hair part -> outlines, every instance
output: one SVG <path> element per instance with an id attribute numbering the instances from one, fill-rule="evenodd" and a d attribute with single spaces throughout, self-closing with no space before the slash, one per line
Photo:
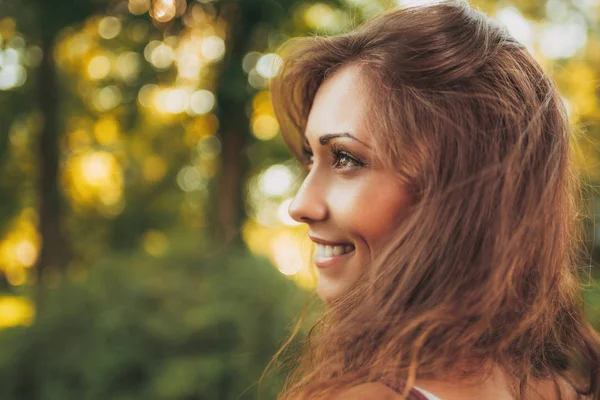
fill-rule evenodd
<path id="1" fill-rule="evenodd" d="M 414 191 L 416 200 L 394 233 L 386 249 L 363 272 L 364 276 L 347 296 L 334 302 L 314 328 L 299 366 L 290 377 L 283 397 L 313 398 L 353 384 L 381 379 L 390 374 L 407 379 L 410 387 L 416 377 L 463 379 L 499 365 L 514 386 L 516 398 L 526 398 L 525 392 L 533 379 L 565 379 L 582 395 L 600 397 L 600 339 L 583 314 L 578 276 L 581 260 L 582 226 L 577 218 L 579 179 L 570 156 L 571 131 L 563 104 L 554 84 L 524 47 L 509 35 L 507 30 L 462 2 L 444 2 L 428 6 L 391 10 L 374 17 L 350 33 L 336 36 L 291 39 L 282 50 L 284 64 L 271 86 L 274 109 L 290 151 L 302 159 L 301 144 L 312 103 L 321 83 L 349 64 L 360 66 L 369 94 L 368 130 L 374 137 L 376 155 L 386 167 L 398 172 L 398 179 Z"/>

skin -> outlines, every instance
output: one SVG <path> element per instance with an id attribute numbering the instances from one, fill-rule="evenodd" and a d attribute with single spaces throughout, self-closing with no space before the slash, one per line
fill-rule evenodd
<path id="1" fill-rule="evenodd" d="M 309 161 L 309 172 L 289 208 L 289 212 L 292 218 L 309 226 L 309 238 L 315 242 L 321 241 L 352 244 L 355 250 L 332 265 L 319 269 L 317 292 L 324 301 L 329 302 L 340 296 L 349 289 L 359 276 L 361 269 L 370 262 L 389 231 L 399 220 L 410 201 L 409 191 L 399 181 L 394 172 L 381 166 L 372 151 L 374 139 L 369 131 L 367 112 L 369 106 L 368 83 L 364 81 L 359 65 L 348 65 L 337 71 L 320 86 L 313 103 L 308 119 L 305 134 L 306 150 Z"/>

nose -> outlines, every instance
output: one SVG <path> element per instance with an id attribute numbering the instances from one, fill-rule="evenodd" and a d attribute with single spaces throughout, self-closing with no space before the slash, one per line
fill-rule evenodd
<path id="1" fill-rule="evenodd" d="M 296 221 L 302 223 L 310 223 L 324 220 L 327 218 L 328 208 L 324 196 L 325 192 L 323 187 L 320 187 L 318 183 L 315 179 L 315 175 L 309 174 L 302 184 L 288 209 L 289 215 Z"/>

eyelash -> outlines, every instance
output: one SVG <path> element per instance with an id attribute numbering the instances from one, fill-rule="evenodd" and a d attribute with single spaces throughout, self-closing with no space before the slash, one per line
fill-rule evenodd
<path id="1" fill-rule="evenodd" d="M 333 159 L 332 165 L 335 169 L 344 170 L 363 167 L 367 164 L 364 163 L 356 157 L 352 155 L 339 144 L 333 143 L 330 147 L 331 152 Z M 313 161 L 312 160 L 314 156 L 313 152 L 309 148 L 305 147 L 303 149 L 303 153 L 305 160 L 305 164 L 310 167 Z M 342 158 L 346 158 L 356 165 L 343 167 L 339 165 Z"/>

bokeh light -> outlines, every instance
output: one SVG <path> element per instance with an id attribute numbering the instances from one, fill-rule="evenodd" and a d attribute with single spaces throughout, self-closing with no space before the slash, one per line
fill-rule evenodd
<path id="1" fill-rule="evenodd" d="M 210 36 L 205 38 L 202 42 L 201 49 L 202 55 L 207 59 L 214 62 L 218 61 L 224 57 L 225 51 L 225 43 L 221 37 L 215 36 Z"/>
<path id="2" fill-rule="evenodd" d="M 1 68 L 0 71 L 0 90 L 9 90 L 23 85 L 27 78 L 27 72 L 23 66 L 19 65 L 9 65 Z"/>
<path id="3" fill-rule="evenodd" d="M 587 29 L 584 21 L 571 21 L 559 24 L 549 23 L 543 23 L 540 41 L 540 46 L 542 53 L 551 59 L 566 58 L 572 57 L 585 46 L 587 39 Z"/>
<path id="4" fill-rule="evenodd" d="M 108 111 L 118 106 L 121 102 L 122 98 L 122 94 L 120 88 L 114 85 L 110 85 L 99 90 L 97 94 L 93 100 L 95 106 L 97 110 L 102 111 Z"/>
<path id="5" fill-rule="evenodd" d="M 516 39 L 522 43 L 531 51 L 532 51 L 535 39 L 535 33 L 531 22 L 524 17 L 516 7 L 507 7 L 497 11 L 496 18 L 506 26 L 509 31 Z"/>
<path id="6" fill-rule="evenodd" d="M 277 75 L 283 63 L 283 62 L 280 56 L 276 54 L 270 53 L 271 54 L 266 54 L 260 57 L 256 65 L 256 71 L 263 77 L 267 79 L 271 79 Z"/>
<path id="7" fill-rule="evenodd" d="M 134 80 L 138 77 L 140 71 L 141 63 L 141 57 L 138 53 L 134 52 L 124 52 L 118 56 L 116 63 L 116 69 L 119 77 L 126 82 L 130 82 Z"/>
<path id="8" fill-rule="evenodd" d="M 27 326 L 32 324 L 35 314 L 35 310 L 32 301 L 29 299 L 24 297 L 10 296 L 0 296 L 0 329 L 3 328 L 21 325 Z"/>
<path id="9" fill-rule="evenodd" d="M 168 238 L 163 232 L 156 230 L 148 230 L 144 235 L 142 241 L 144 250 L 149 254 L 155 257 L 159 257 L 164 255 L 167 251 L 169 246 Z"/>
<path id="10" fill-rule="evenodd" d="M 291 188 L 293 181 L 293 174 L 287 166 L 281 164 L 277 164 L 270 167 L 262 173 L 259 179 L 259 186 L 263 193 L 269 196 L 276 197 L 288 193 Z"/>
<path id="11" fill-rule="evenodd" d="M 118 36 L 121 31 L 122 26 L 121 21 L 117 18 L 113 16 L 109 16 L 102 19 L 98 26 L 98 30 L 99 36 L 103 38 L 108 40 L 113 39 Z"/>
<path id="12" fill-rule="evenodd" d="M 174 18 L 177 13 L 177 6 L 175 0 L 155 0 L 152 10 L 152 17 L 157 21 L 163 23 L 169 22 Z"/>
<path id="13" fill-rule="evenodd" d="M 98 55 L 90 60 L 88 67 L 88 73 L 90 77 L 95 80 L 100 80 L 106 78 L 110 72 L 111 68 L 110 60 L 106 56 L 102 55 Z"/>
<path id="14" fill-rule="evenodd" d="M 205 114 L 211 111 L 215 104 L 215 98 L 212 92 L 205 90 L 198 90 L 191 95 L 190 102 L 190 110 L 192 115 L 200 115 Z"/>
<path id="15" fill-rule="evenodd" d="M 134 15 L 140 15 L 144 14 L 150 10 L 151 2 L 151 0 L 129 0 L 128 5 L 128 11 Z"/>

